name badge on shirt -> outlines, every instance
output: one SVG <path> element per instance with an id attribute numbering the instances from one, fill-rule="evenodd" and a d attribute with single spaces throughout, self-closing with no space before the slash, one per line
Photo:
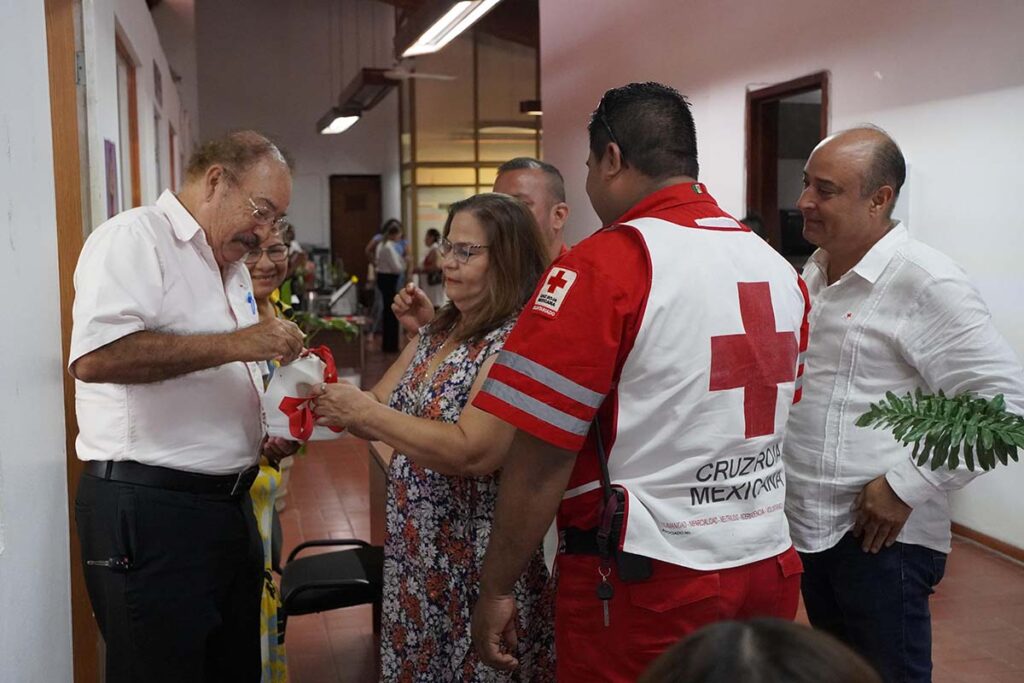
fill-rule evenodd
<path id="1" fill-rule="evenodd" d="M 549 273 L 536 298 L 532 310 L 552 318 L 556 316 L 562 303 L 570 290 L 577 277 L 577 272 L 561 267 L 555 267 Z"/>

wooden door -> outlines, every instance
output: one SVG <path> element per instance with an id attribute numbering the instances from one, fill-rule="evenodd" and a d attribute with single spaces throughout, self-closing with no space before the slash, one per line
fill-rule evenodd
<path id="1" fill-rule="evenodd" d="M 807 93 L 820 91 L 819 141 L 828 135 L 828 72 L 821 72 L 747 93 L 747 213 L 757 213 L 764 223 L 766 240 L 784 255 L 788 255 L 783 247 L 778 195 L 779 187 L 778 173 L 780 130 L 780 102 L 784 99 Z"/>
<path id="2" fill-rule="evenodd" d="M 361 282 L 365 279 L 368 263 L 364 250 L 367 243 L 378 231 L 382 223 L 381 180 L 379 175 L 367 176 L 331 175 L 330 180 L 330 214 L 332 258 L 336 261 L 340 257 L 347 273 L 358 277 Z"/>

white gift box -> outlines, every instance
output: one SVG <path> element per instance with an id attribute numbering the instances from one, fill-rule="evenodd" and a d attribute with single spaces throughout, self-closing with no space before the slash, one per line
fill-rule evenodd
<path id="1" fill-rule="evenodd" d="M 306 439 L 302 433 L 293 431 L 290 419 L 290 414 L 298 411 L 311 410 L 306 401 L 310 398 L 315 387 L 331 379 L 324 376 L 327 366 L 323 360 L 315 355 L 311 354 L 276 369 L 263 395 L 263 403 L 268 425 L 268 435 L 295 441 L 307 441 L 330 440 L 339 438 L 345 432 L 336 432 L 327 427 L 313 425 L 311 432 Z M 297 423 L 296 428 L 303 426 Z"/>

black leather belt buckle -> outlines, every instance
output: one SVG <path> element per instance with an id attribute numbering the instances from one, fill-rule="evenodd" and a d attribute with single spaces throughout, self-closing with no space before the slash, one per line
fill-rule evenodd
<path id="1" fill-rule="evenodd" d="M 244 494 L 250 489 L 255 479 L 259 472 L 259 467 L 255 465 L 239 473 L 231 490 L 230 495 L 237 496 Z"/>

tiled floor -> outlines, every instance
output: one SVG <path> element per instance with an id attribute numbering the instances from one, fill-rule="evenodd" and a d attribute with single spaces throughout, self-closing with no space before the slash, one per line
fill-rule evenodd
<path id="1" fill-rule="evenodd" d="M 1024 683 L 1024 567 L 972 543 L 957 539 L 947 565 L 947 572 L 932 601 L 936 683 Z M 366 443 L 350 436 L 336 441 L 313 443 L 307 454 L 299 457 L 292 470 L 287 506 L 281 516 L 284 535 L 284 555 L 300 541 L 318 538 L 369 537 L 368 463 Z M 370 607 L 359 607 L 290 619 L 286 644 L 291 683 L 368 683 L 377 679 L 375 660 L 377 645 L 372 632 Z M 379 376 L 387 361 L 378 354 L 368 354 L 367 377 Z"/>

